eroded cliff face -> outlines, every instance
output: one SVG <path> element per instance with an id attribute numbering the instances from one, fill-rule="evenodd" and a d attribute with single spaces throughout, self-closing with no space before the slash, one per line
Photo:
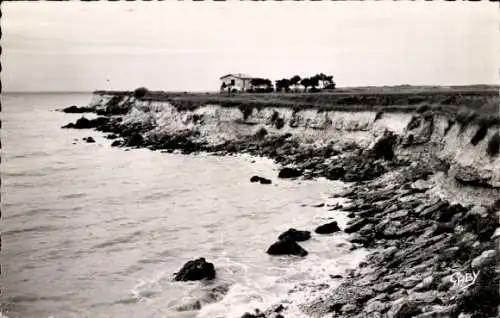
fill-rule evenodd
<path id="1" fill-rule="evenodd" d="M 216 105 L 207 105 L 191 110 L 181 110 L 165 101 L 140 101 L 128 96 L 94 95 L 91 105 L 103 110 L 112 106 L 116 109 L 126 109 L 121 125 L 140 125 L 146 128 L 141 133 L 145 140 L 159 138 L 163 135 L 174 134 L 180 132 L 191 132 L 198 141 L 214 145 L 245 137 L 258 135 L 264 131 L 269 135 L 277 135 L 290 134 L 302 144 L 317 146 L 341 142 L 346 143 L 353 142 L 363 147 L 369 146 L 386 131 L 390 131 L 399 136 L 398 146 L 395 152 L 413 159 L 420 158 L 424 159 L 430 155 L 446 162 L 449 166 L 449 172 L 462 176 L 466 183 L 472 179 L 471 184 L 495 188 L 500 187 L 500 156 L 496 154 L 489 154 L 487 150 L 489 141 L 500 131 L 497 124 L 484 128 L 477 124 L 460 124 L 453 119 L 429 113 L 422 114 L 400 113 L 378 113 L 370 111 L 356 112 L 324 111 L 316 109 L 305 109 L 301 110 L 289 108 L 265 107 L 259 109 L 241 106 L 223 107 Z M 423 156 L 415 156 L 416 152 Z"/>

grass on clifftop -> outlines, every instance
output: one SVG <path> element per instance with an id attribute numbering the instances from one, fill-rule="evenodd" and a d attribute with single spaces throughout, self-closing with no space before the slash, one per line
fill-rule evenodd
<path id="1" fill-rule="evenodd" d="M 208 104 L 219 105 L 223 107 L 237 107 L 241 109 L 248 109 L 268 107 L 287 107 L 296 110 L 311 109 L 345 111 L 405 112 L 414 112 L 425 107 L 426 112 L 436 112 L 455 115 L 462 109 L 469 109 L 477 115 L 486 115 L 494 118 L 498 116 L 500 102 L 499 87 L 482 85 L 447 87 L 431 87 L 409 86 L 404 85 L 393 87 L 379 87 L 341 88 L 334 91 L 322 91 L 315 93 L 308 92 L 272 93 L 234 93 L 230 95 L 217 93 L 183 93 L 156 91 L 150 91 L 140 100 L 149 101 L 168 101 L 180 110 L 192 110 Z M 97 94 L 127 95 L 131 96 L 134 92 L 114 92 L 96 91 Z M 474 121 L 478 116 L 472 116 L 463 119 L 470 119 Z"/>

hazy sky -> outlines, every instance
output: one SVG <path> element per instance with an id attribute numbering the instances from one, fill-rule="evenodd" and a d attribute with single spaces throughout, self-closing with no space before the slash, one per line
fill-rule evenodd
<path id="1" fill-rule="evenodd" d="M 437 85 L 482 83 L 499 84 L 500 50 L 500 13 L 495 2 L 391 2 L 270 1 L 264 2 L 237 1 L 217 2 L 168 1 L 164 2 L 78 2 L 69 3 L 47 2 L 2 2 L 2 82 L 4 91 L 89 91 L 97 89 L 132 89 L 142 85 L 152 89 L 175 90 L 216 90 L 219 86 L 218 78 L 227 73 L 245 73 L 274 80 L 296 74 L 306 76 L 321 72 L 333 75 L 339 86 L 411 84 Z"/>

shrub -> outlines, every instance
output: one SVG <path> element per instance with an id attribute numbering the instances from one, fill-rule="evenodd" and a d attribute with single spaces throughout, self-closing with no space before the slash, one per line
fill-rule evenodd
<path id="1" fill-rule="evenodd" d="M 136 99 L 140 99 L 144 97 L 148 92 L 148 89 L 144 87 L 141 87 L 134 90 L 134 96 Z"/>
<path id="2" fill-rule="evenodd" d="M 277 118 L 275 126 L 278 129 L 280 129 L 284 127 L 285 123 L 283 118 Z"/>
<path id="3" fill-rule="evenodd" d="M 239 108 L 243 115 L 243 119 L 246 120 L 249 118 L 253 111 L 253 108 L 248 106 L 243 105 L 239 107 Z"/>
<path id="4" fill-rule="evenodd" d="M 255 137 L 259 139 L 263 139 L 268 133 L 268 131 L 264 128 L 262 127 L 255 133 Z"/>
<path id="5" fill-rule="evenodd" d="M 274 124 L 279 117 L 279 113 L 277 111 L 273 111 L 273 113 L 270 120 L 271 120 L 271 123 Z"/>
<path id="6" fill-rule="evenodd" d="M 498 155 L 498 154 L 500 150 L 500 135 L 499 133 L 495 133 L 491 138 L 488 143 L 487 148 L 487 154 L 492 157 Z"/>

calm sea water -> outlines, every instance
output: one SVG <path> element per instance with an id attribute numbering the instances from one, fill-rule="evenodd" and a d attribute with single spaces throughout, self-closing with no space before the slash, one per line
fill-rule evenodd
<path id="1" fill-rule="evenodd" d="M 27 94 L 2 96 L 2 240 L 1 263 L 2 313 L 11 317 L 239 317 L 246 311 L 280 301 L 298 303 L 306 301 L 321 284 L 336 285 L 329 275 L 341 274 L 361 260 L 364 251 L 349 252 L 343 234 L 320 236 L 313 234 L 312 240 L 300 244 L 311 253 L 305 258 L 268 256 L 265 252 L 281 232 L 291 227 L 313 231 L 314 227 L 334 218 L 342 225 L 346 220 L 343 214 L 323 208 L 313 208 L 313 204 L 325 201 L 331 193 L 340 189 L 342 184 L 323 180 L 302 182 L 277 180 L 277 166 L 268 160 L 243 157 L 187 156 L 155 152 L 144 149 L 127 151 L 111 147 L 100 133 L 88 130 L 63 130 L 61 126 L 82 116 L 78 114 L 65 114 L 54 109 L 75 105 L 86 105 L 90 100 L 90 94 Z M 186 261 L 202 256 L 215 264 L 218 276 L 214 282 L 172 282 L 172 276 Z M 251 184 L 249 180 L 254 173 L 271 178 L 274 185 Z M 200 299 L 202 310 L 178 311 L 178 307 Z M 214 287 L 228 287 L 224 297 L 209 297 Z M 291 306 L 287 317 L 301 317 L 300 312 Z M 87 144 L 81 139 L 88 136 L 96 138 L 96 144 Z"/>

